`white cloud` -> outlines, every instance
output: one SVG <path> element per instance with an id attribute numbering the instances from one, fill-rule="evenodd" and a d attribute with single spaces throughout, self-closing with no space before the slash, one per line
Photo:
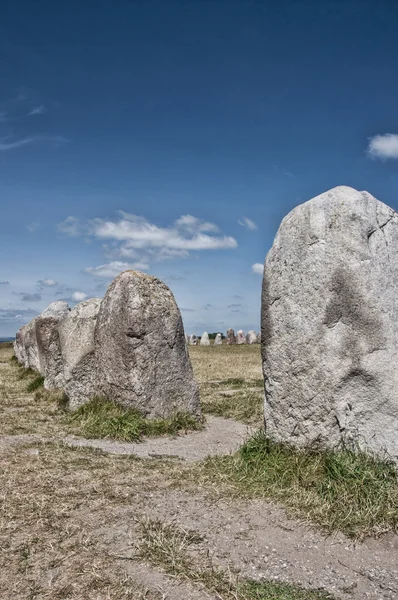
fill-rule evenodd
<path id="1" fill-rule="evenodd" d="M 75 301 L 80 302 L 85 300 L 88 296 L 88 295 L 82 292 L 77 291 L 72 294 L 72 300 Z"/>
<path id="2" fill-rule="evenodd" d="M 36 284 L 40 287 L 53 287 L 57 285 L 58 285 L 56 281 L 52 279 L 46 279 L 42 280 L 38 280 Z"/>
<path id="3" fill-rule="evenodd" d="M 70 216 L 58 225 L 58 230 L 69 236 L 85 235 L 108 242 L 103 245 L 106 258 L 111 262 L 97 267 L 88 267 L 85 272 L 102 277 L 111 277 L 123 270 L 131 268 L 142 270 L 147 270 L 152 263 L 161 261 L 188 257 L 191 251 L 230 249 L 238 247 L 236 240 L 232 237 L 219 234 L 219 229 L 215 224 L 205 221 L 191 215 L 182 215 L 168 227 L 160 227 L 137 215 L 120 212 L 121 217 L 116 220 L 94 219 L 87 223 L 82 223 L 75 217 Z M 129 259 L 134 262 L 122 262 Z"/>
<path id="4" fill-rule="evenodd" d="M 81 230 L 79 221 L 76 217 L 70 216 L 65 219 L 65 220 L 58 224 L 57 228 L 59 232 L 71 237 L 75 237 L 81 234 Z"/>
<path id="5" fill-rule="evenodd" d="M 106 264 L 101 265 L 97 267 L 89 267 L 83 270 L 85 272 L 95 276 L 103 278 L 113 278 L 123 271 L 131 269 L 144 270 L 148 269 L 149 265 L 145 263 L 134 263 L 132 264 L 124 262 L 118 261 L 113 261 Z"/>
<path id="6" fill-rule="evenodd" d="M 238 219 L 238 224 L 245 228 L 249 230 L 253 230 L 257 229 L 257 225 L 250 219 L 246 217 L 242 217 L 241 219 Z"/>
<path id="7" fill-rule="evenodd" d="M 262 275 L 264 271 L 264 265 L 260 263 L 254 263 L 251 268 L 252 272 L 258 274 Z"/>
<path id="8" fill-rule="evenodd" d="M 160 227 L 149 222 L 143 217 L 122 213 L 122 218 L 117 221 L 95 219 L 91 224 L 91 234 L 101 239 L 112 239 L 122 243 L 123 247 L 128 249 L 133 248 L 137 249 L 160 248 L 171 250 L 209 250 L 234 248 L 238 245 L 233 237 L 208 235 L 219 230 L 213 223 L 204 222 L 197 218 L 190 215 L 185 215 L 179 218 L 170 227 Z"/>
<path id="9" fill-rule="evenodd" d="M 387 133 L 383 135 L 376 135 L 369 139 L 368 153 L 375 158 L 387 159 L 388 158 L 394 159 L 398 159 L 398 134 Z"/>
<path id="10" fill-rule="evenodd" d="M 33 108 L 32 108 L 28 114 L 28 116 L 41 115 L 48 111 L 44 105 L 41 105 Z"/>

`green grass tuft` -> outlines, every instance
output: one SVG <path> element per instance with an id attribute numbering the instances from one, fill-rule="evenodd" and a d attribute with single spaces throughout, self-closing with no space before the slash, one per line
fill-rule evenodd
<path id="1" fill-rule="evenodd" d="M 44 377 L 40 375 L 38 375 L 27 385 L 26 390 L 29 394 L 43 387 L 44 381 Z"/>
<path id="2" fill-rule="evenodd" d="M 339 530 L 352 538 L 360 538 L 370 535 L 378 535 L 390 531 L 398 531 L 398 471 L 393 464 L 361 452 L 347 449 L 322 451 L 302 450 L 268 439 L 263 431 L 259 431 L 243 445 L 238 453 L 230 457 L 212 457 L 205 460 L 199 468 L 206 482 L 219 486 L 223 481 L 231 493 L 244 497 L 266 497 L 280 502 L 293 512 L 319 525 L 328 532 Z"/>
<path id="3" fill-rule="evenodd" d="M 202 423 L 197 421 L 190 415 L 180 412 L 167 419 L 146 419 L 137 409 L 127 409 L 111 401 L 96 396 L 89 402 L 66 416 L 67 420 L 76 432 L 88 438 L 108 438 L 123 441 L 140 441 L 143 436 L 154 437 L 168 434 L 173 435 L 180 431 L 198 430 L 203 427 Z"/>
<path id="4" fill-rule="evenodd" d="M 258 582 L 250 581 L 242 584 L 238 588 L 237 598 L 244 600 L 330 600 L 334 597 L 323 591 L 319 590 L 307 590 L 295 585 L 273 582 Z"/>

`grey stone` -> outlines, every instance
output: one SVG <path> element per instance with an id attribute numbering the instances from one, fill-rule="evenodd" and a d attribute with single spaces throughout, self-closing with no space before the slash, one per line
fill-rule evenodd
<path id="1" fill-rule="evenodd" d="M 103 300 L 98 314 L 95 332 L 95 353 L 99 393 L 125 406 L 138 409 L 149 418 L 167 417 L 178 411 L 188 412 L 199 419 L 201 413 L 198 386 L 194 378 L 191 364 L 186 346 L 181 315 L 173 295 L 167 286 L 158 279 L 137 271 L 125 271 L 116 277 L 109 287 Z"/>
<path id="2" fill-rule="evenodd" d="M 261 332 L 258 332 L 257 335 L 257 344 L 261 344 Z"/>
<path id="3" fill-rule="evenodd" d="M 347 187 L 337 187 L 297 207 L 284 218 L 265 261 L 262 296 L 262 352 L 265 383 L 265 416 L 267 432 L 271 437 L 300 445 L 336 446 L 342 441 L 358 444 L 364 449 L 380 453 L 385 451 L 398 460 L 398 368 L 398 304 L 397 300 L 398 272 L 398 216 L 393 210 L 370 195 Z"/>
<path id="4" fill-rule="evenodd" d="M 254 330 L 250 330 L 247 335 L 246 338 L 247 345 L 248 344 L 256 344 L 257 342 L 257 336 Z"/>
<path id="5" fill-rule="evenodd" d="M 100 298 L 93 298 L 76 305 L 59 324 L 58 328 L 63 360 L 63 388 L 68 399 L 68 406 L 72 411 L 89 400 L 96 394 L 97 377 L 94 350 L 94 334 L 97 317 L 101 302 Z"/>
<path id="6" fill-rule="evenodd" d="M 214 341 L 214 345 L 222 345 L 222 337 L 221 333 L 217 333 Z"/>
<path id="7" fill-rule="evenodd" d="M 189 337 L 189 345 L 196 346 L 198 343 L 198 339 L 196 335 L 192 334 Z"/>
<path id="8" fill-rule="evenodd" d="M 36 333 L 36 318 L 18 330 L 14 344 L 14 352 L 19 363 L 26 368 L 30 368 L 40 373 L 40 364 Z"/>
<path id="9" fill-rule="evenodd" d="M 232 345 L 236 344 L 236 339 L 234 330 L 231 328 L 227 330 L 227 343 L 228 345 Z"/>
<path id="10" fill-rule="evenodd" d="M 236 335 L 236 344 L 246 344 L 246 338 L 245 334 L 243 330 L 239 330 Z"/>
<path id="11" fill-rule="evenodd" d="M 64 319 L 70 310 L 68 304 L 63 301 L 54 301 L 35 319 L 35 331 L 39 358 L 40 372 L 44 377 L 44 385 L 45 389 L 61 388 L 63 383 L 63 367 L 61 347 L 60 342 L 58 328 L 59 323 Z"/>
<path id="12" fill-rule="evenodd" d="M 210 342 L 209 337 L 207 332 L 204 332 L 201 337 L 200 340 L 200 345 L 203 346 L 209 346 L 210 344 Z"/>

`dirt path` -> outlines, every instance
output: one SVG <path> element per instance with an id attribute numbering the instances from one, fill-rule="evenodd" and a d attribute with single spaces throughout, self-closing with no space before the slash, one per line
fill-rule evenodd
<path id="1" fill-rule="evenodd" d="M 297 520 L 288 518 L 284 510 L 264 500 L 248 501 L 216 500 L 209 491 L 193 484 L 178 490 L 175 473 L 182 478 L 189 462 L 201 459 L 208 454 L 223 454 L 233 452 L 250 432 L 247 426 L 232 420 L 210 417 L 205 431 L 177 437 L 148 440 L 141 444 L 125 444 L 100 440 L 84 440 L 67 435 L 45 406 L 38 405 L 15 379 L 7 360 L 0 363 L 0 416 L 10 429 L 18 413 L 16 405 L 23 414 L 24 433 L 18 433 L 17 418 L 14 433 L 0 436 L 0 504 L 0 598 L 24 600 L 30 598 L 70 598 L 74 600 L 116 600 L 120 597 L 154 600 L 215 600 L 217 596 L 187 582 L 182 583 L 137 559 L 135 543 L 139 536 L 139 523 L 145 517 L 199 532 L 203 539 L 193 548 L 199 560 L 210 556 L 215 564 L 236 569 L 245 577 L 298 583 L 309 588 L 321 588 L 344 600 L 398 600 L 398 536 L 392 535 L 356 544 L 341 535 L 327 537 Z M 133 596 L 124 595 L 127 576 L 138 583 L 142 591 Z M 92 452 L 89 448 L 99 448 L 101 453 Z M 131 453 L 141 458 L 134 460 Z M 67 445 L 60 444 L 65 438 Z"/>

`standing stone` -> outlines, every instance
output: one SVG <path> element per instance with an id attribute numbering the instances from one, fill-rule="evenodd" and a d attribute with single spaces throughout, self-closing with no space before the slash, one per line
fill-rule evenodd
<path id="1" fill-rule="evenodd" d="M 254 330 L 250 330 L 247 335 L 246 338 L 247 345 L 248 344 L 256 344 L 257 342 L 257 336 Z"/>
<path id="2" fill-rule="evenodd" d="M 257 335 L 257 342 L 255 343 L 260 344 L 261 344 L 261 333 L 260 331 Z"/>
<path id="3" fill-rule="evenodd" d="M 246 338 L 245 334 L 243 330 L 239 330 L 236 335 L 236 342 L 238 345 L 241 344 L 246 344 Z"/>
<path id="4" fill-rule="evenodd" d="M 168 417 L 178 411 L 188 412 L 199 419 L 201 413 L 200 409 L 198 385 L 194 379 L 192 368 L 186 346 L 181 315 L 173 295 L 167 286 L 158 279 L 137 271 L 130 270 L 122 273 L 116 277 L 109 287 L 100 307 L 95 330 L 95 356 L 97 365 L 98 389 L 100 394 L 125 406 L 136 408 L 149 418 Z"/>
<path id="5" fill-rule="evenodd" d="M 214 341 L 214 345 L 222 345 L 222 337 L 221 333 L 217 333 Z"/>
<path id="6" fill-rule="evenodd" d="M 59 324 L 59 336 L 62 350 L 63 368 L 63 388 L 68 399 L 70 409 L 75 409 L 91 399 L 96 393 L 97 378 L 94 351 L 94 334 L 96 322 L 101 302 L 100 298 L 93 298 L 76 305 Z"/>
<path id="7" fill-rule="evenodd" d="M 189 338 L 188 334 L 185 334 L 185 340 L 187 345 L 189 345 Z"/>
<path id="8" fill-rule="evenodd" d="M 236 339 L 234 330 L 231 328 L 227 330 L 227 343 L 228 345 L 232 345 L 236 344 Z"/>
<path id="9" fill-rule="evenodd" d="M 268 435 L 298 445 L 336 446 L 342 440 L 358 443 L 362 448 L 377 452 L 386 451 L 398 461 L 398 303 L 397 299 L 398 273 L 398 216 L 393 210 L 370 195 L 347 187 L 337 187 L 295 208 L 282 222 L 265 263 L 262 296 L 262 353 L 265 382 L 265 416 Z"/>
<path id="10" fill-rule="evenodd" d="M 19 363 L 27 369 L 30 368 L 40 373 L 40 364 L 36 333 L 36 317 L 27 324 L 21 327 L 16 334 L 16 338 L 14 344 L 14 349 L 15 355 Z"/>
<path id="11" fill-rule="evenodd" d="M 58 388 L 62 387 L 63 379 L 63 365 L 61 348 L 58 329 L 58 325 L 67 315 L 70 310 L 68 304 L 63 301 L 54 301 L 35 319 L 35 331 L 37 342 L 40 369 L 40 373 L 44 376 L 44 387 L 47 389 Z"/>
<path id="12" fill-rule="evenodd" d="M 189 337 L 189 345 L 196 346 L 198 343 L 198 339 L 196 335 L 192 334 Z"/>
<path id="13" fill-rule="evenodd" d="M 209 337 L 207 332 L 204 332 L 201 337 L 200 340 L 200 345 L 203 346 L 209 346 L 210 344 L 210 342 Z"/>

